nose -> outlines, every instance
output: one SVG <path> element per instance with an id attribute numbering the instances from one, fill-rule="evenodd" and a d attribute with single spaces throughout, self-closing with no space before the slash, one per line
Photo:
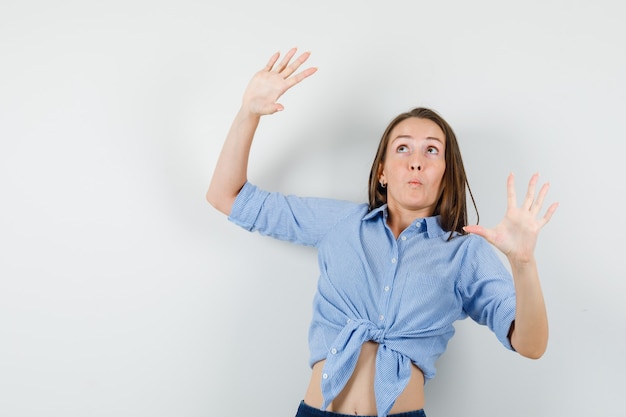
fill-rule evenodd
<path id="1" fill-rule="evenodd" d="M 410 167 L 410 168 L 413 172 L 414 170 L 421 171 L 422 168 L 420 162 L 415 160 L 411 162 Z"/>
<path id="2" fill-rule="evenodd" d="M 409 169 L 412 171 L 421 171 L 422 169 L 422 159 L 418 152 L 417 152 L 410 155 L 409 164 Z"/>

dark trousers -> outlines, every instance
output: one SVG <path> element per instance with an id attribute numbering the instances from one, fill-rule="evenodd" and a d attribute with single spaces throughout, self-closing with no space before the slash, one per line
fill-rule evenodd
<path id="1" fill-rule="evenodd" d="M 318 409 L 310 406 L 306 404 L 302 401 L 300 404 L 295 417 L 369 417 L 367 416 L 360 416 L 341 414 L 332 412 L 324 411 Z M 426 417 L 424 410 L 417 410 L 403 413 L 391 414 L 387 417 Z M 375 416 L 368 416 L 371 417 L 377 417 Z"/>

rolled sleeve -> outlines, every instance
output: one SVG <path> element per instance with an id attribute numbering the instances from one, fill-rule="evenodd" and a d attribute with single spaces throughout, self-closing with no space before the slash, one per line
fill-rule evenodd
<path id="1" fill-rule="evenodd" d="M 269 192 L 261 190 L 256 186 L 248 182 L 246 182 L 240 191 L 233 204 L 228 220 L 241 227 L 249 231 L 253 230 L 256 220 L 265 200 L 269 196 Z"/>
<path id="2" fill-rule="evenodd" d="M 489 243 L 477 235 L 473 240 L 471 247 L 467 254 L 468 265 L 463 268 L 464 273 L 461 291 L 464 299 L 463 303 L 465 312 L 479 324 L 488 326 L 494 333 L 498 339 L 506 348 L 513 350 L 508 336 L 511 325 L 515 318 L 516 299 L 514 283 L 511 274 L 505 267 Z"/>
<path id="3" fill-rule="evenodd" d="M 257 232 L 281 240 L 309 246 L 316 246 L 338 221 L 356 210 L 363 209 L 366 205 L 345 201 L 323 198 L 305 197 L 265 191 L 246 181 L 233 205 L 229 220 L 249 231 Z"/>

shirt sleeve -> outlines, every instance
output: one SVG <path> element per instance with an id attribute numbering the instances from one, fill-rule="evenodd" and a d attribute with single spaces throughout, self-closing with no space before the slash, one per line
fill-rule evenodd
<path id="1" fill-rule="evenodd" d="M 513 350 L 508 336 L 511 325 L 515 318 L 515 311 L 516 303 L 514 282 L 510 273 L 505 267 L 492 246 L 480 236 L 469 236 L 469 245 L 466 254 L 460 282 L 460 291 L 463 298 L 464 311 L 474 320 L 481 325 L 486 325 L 493 331 L 500 342 L 509 349 Z"/>
<path id="2" fill-rule="evenodd" d="M 346 201 L 323 198 L 301 197 L 262 190 L 247 181 L 239 193 L 233 205 L 229 219 L 232 222 L 249 231 L 255 232 L 278 239 L 309 246 L 317 246 L 320 241 L 333 226 L 342 218 L 359 209 L 362 205 Z"/>

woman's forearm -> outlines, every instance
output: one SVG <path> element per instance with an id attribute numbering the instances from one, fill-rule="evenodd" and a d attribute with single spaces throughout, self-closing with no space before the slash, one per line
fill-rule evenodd
<path id="1" fill-rule="evenodd" d="M 235 198 L 247 180 L 247 171 L 249 155 L 253 138 L 260 119 L 259 115 L 248 112 L 242 107 L 237 114 L 228 133 L 216 165 L 206 196 L 207 201 L 218 210 L 226 215 L 230 214 Z"/>
<path id="2" fill-rule="evenodd" d="M 276 53 L 271 57 L 265 67 L 253 76 L 244 93 L 241 107 L 232 124 L 221 152 L 206 196 L 207 201 L 224 214 L 229 215 L 233 204 L 239 192 L 247 180 L 247 168 L 251 144 L 261 116 L 275 113 L 282 110 L 284 106 L 276 101 L 288 90 L 303 80 L 316 72 L 316 68 L 312 67 L 296 73 L 299 68 L 308 58 L 310 53 L 306 52 L 292 60 L 296 53 L 296 48 L 292 48 L 286 54 L 282 60 L 278 62 L 280 54 Z"/>
<path id="3" fill-rule="evenodd" d="M 523 356 L 535 359 L 541 357 L 547 348 L 548 336 L 548 322 L 545 304 L 538 274 L 535 258 L 525 262 L 510 261 L 516 290 L 516 315 L 513 329 L 510 337 L 513 348 Z"/>

